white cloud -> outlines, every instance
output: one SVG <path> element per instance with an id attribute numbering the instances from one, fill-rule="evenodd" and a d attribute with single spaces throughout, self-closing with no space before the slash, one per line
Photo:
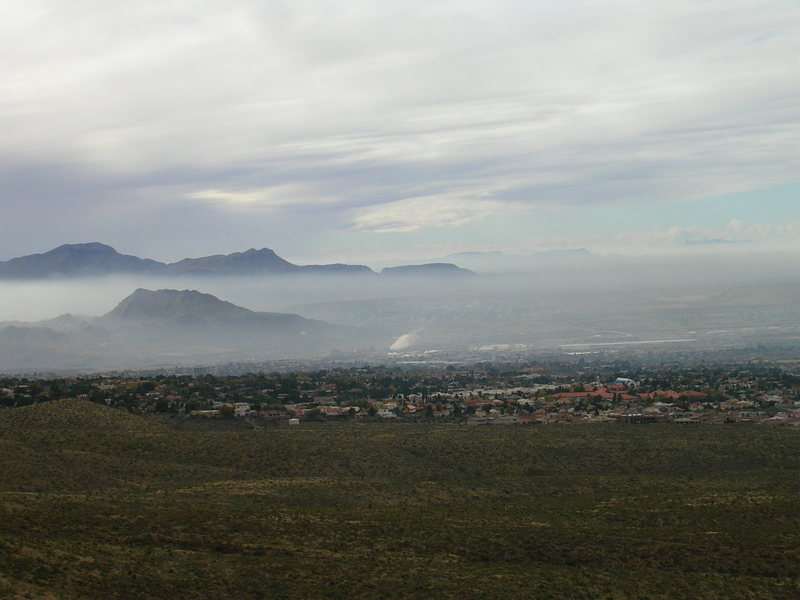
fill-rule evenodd
<path id="1" fill-rule="evenodd" d="M 58 169 L 90 174 L 62 194 L 129 203 L 122 189 L 153 197 L 153 208 L 191 198 L 213 205 L 207 219 L 217 219 L 219 209 L 242 213 L 298 204 L 318 205 L 332 227 L 349 221 L 355 231 L 415 231 L 434 225 L 460 226 L 514 205 L 539 206 L 618 202 L 657 202 L 713 196 L 796 180 L 800 161 L 800 79 L 790 57 L 800 55 L 800 5 L 777 0 L 598 2 L 573 3 L 463 0 L 393 2 L 309 0 L 241 1 L 201 4 L 187 0 L 152 0 L 123 4 L 91 0 L 77 4 L 58 0 L 8 0 L 0 6 L 0 118 L 0 173 L 29 169 L 40 180 Z M 1 210 L 11 201 L 28 204 L 37 212 L 72 212 L 63 199 L 42 196 L 32 178 L 15 186 L 13 195 L 0 184 Z"/>
<path id="2" fill-rule="evenodd" d="M 352 230 L 381 233 L 411 232 L 430 227 L 458 227 L 473 223 L 491 214 L 508 206 L 498 201 L 483 199 L 463 193 L 444 194 L 409 198 L 373 206 L 357 211 L 352 220 Z"/>
<path id="3" fill-rule="evenodd" d="M 326 196 L 309 185 L 297 183 L 290 183 L 276 186 L 252 189 L 225 190 L 221 189 L 205 189 L 188 193 L 186 197 L 192 200 L 206 201 L 225 208 L 248 210 L 268 210 L 285 206 L 312 205 L 322 205 L 336 202 L 336 199 Z"/>

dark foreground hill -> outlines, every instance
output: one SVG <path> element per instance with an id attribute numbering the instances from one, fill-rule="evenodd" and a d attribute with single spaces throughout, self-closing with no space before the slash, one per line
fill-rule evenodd
<path id="1" fill-rule="evenodd" d="M 77 599 L 138 598 L 548 598 L 793 599 L 800 596 L 800 500 L 800 433 L 794 429 L 751 427 L 608 426 L 476 428 L 459 426 L 324 423 L 230 431 L 190 431 L 164 426 L 114 409 L 73 400 L 0 411 L 0 520 L 0 597 Z"/>
<path id="2" fill-rule="evenodd" d="M 26 406 L 11 410 L 0 410 L 0 426 L 7 434 L 13 428 L 13 437 L 32 442 L 31 435 L 35 432 L 49 432 L 48 436 L 69 432 L 82 432 L 88 435 L 96 435 L 101 432 L 110 432 L 113 439 L 149 436 L 159 433 L 166 433 L 167 429 L 162 425 L 144 420 L 140 417 L 123 410 L 114 409 L 84 400 L 74 399 L 65 399 L 49 402 L 44 402 Z"/>

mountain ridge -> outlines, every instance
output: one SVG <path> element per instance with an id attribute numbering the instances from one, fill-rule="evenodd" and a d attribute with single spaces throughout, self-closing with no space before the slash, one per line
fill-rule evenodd
<path id="1" fill-rule="evenodd" d="M 122 300 L 109 312 L 101 316 L 80 318 L 65 315 L 39 322 L 0 322 L 0 371 L 35 368 L 76 368 L 88 370 L 162 364 L 213 363 L 235 360 L 261 360 L 269 358 L 292 358 L 317 356 L 332 352 L 358 350 L 376 343 L 389 345 L 383 336 L 362 327 L 335 324 L 290 313 L 260 312 L 248 309 L 195 290 L 151 290 L 139 288 Z"/>
<path id="2" fill-rule="evenodd" d="M 0 262 L 0 279 L 34 279 L 84 277 L 115 275 L 195 276 L 242 276 L 294 274 L 374 276 L 378 274 L 366 265 L 336 263 L 326 264 L 297 265 L 286 260 L 269 248 L 251 248 L 246 251 L 183 259 L 170 263 L 120 253 L 110 245 L 98 242 L 64 244 L 47 252 L 22 256 Z M 406 265 L 413 271 L 421 273 L 437 270 L 431 265 Z M 447 268 L 455 273 L 458 268 L 455 264 Z"/>
<path id="3" fill-rule="evenodd" d="M 289 262 L 277 255 L 272 249 L 264 248 L 258 250 L 251 248 L 246 251 L 227 254 L 221 254 L 195 258 L 187 258 L 166 265 L 167 272 L 182 275 L 200 275 L 231 274 L 240 275 L 263 271 L 280 273 L 295 272 L 303 269 L 303 267 Z"/>
<path id="4" fill-rule="evenodd" d="M 157 261 L 119 253 L 111 246 L 97 242 L 75 244 L 64 244 L 44 253 L 21 256 L 0 263 L 0 278 L 42 278 L 59 274 L 70 276 L 102 275 L 108 273 L 134 273 L 139 274 L 159 271 L 166 265 Z"/>
<path id="5" fill-rule="evenodd" d="M 102 318 L 121 320 L 135 320 L 157 318 L 163 318 L 178 319 L 185 316 L 195 316 L 199 314 L 215 317 L 219 319 L 238 318 L 244 318 L 256 314 L 255 312 L 220 299 L 212 295 L 194 290 L 150 290 L 139 287 Z"/>

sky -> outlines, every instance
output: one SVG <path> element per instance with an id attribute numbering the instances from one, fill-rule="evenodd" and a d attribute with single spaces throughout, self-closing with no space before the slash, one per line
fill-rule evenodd
<path id="1" fill-rule="evenodd" d="M 413 1 L 233 0 L 228 2 L 169 0 L 111 3 L 104 1 L 0 0 L 0 260 L 76 242 L 101 241 L 129 254 L 164 260 L 267 247 L 298 263 L 434 258 L 455 252 L 500 250 L 511 253 L 582 247 L 598 253 L 695 253 L 714 247 L 800 251 L 800 4 L 795 0 L 656 1 L 444 0 Z"/>

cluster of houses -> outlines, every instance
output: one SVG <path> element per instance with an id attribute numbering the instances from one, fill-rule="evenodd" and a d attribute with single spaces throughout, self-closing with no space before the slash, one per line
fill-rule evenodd
<path id="1" fill-rule="evenodd" d="M 541 387 L 533 396 L 523 390 L 467 396 L 463 401 L 477 406 L 473 414 L 466 419 L 467 424 L 490 425 L 600 422 L 646 423 L 661 422 L 683 424 L 761 422 L 767 424 L 800 426 L 800 401 L 791 400 L 783 405 L 782 398 L 769 397 L 764 403 L 763 398 L 721 400 L 698 390 L 655 390 L 647 392 L 637 392 L 638 384 L 631 379 L 620 379 L 604 384 L 583 384 L 581 390 L 561 391 L 541 395 Z M 761 408 L 765 403 L 769 405 L 769 409 Z"/>
<path id="2" fill-rule="evenodd" d="M 508 425 L 593 422 L 656 423 L 660 422 L 680 424 L 761 422 L 772 425 L 800 425 L 800 400 L 784 401 L 784 396 L 768 395 L 745 399 L 712 397 L 704 391 L 663 389 L 640 392 L 638 382 L 627 378 L 619 378 L 607 383 L 573 384 L 570 391 L 564 391 L 564 385 L 544 384 L 520 387 L 469 388 L 440 391 L 430 394 L 398 394 L 390 398 L 372 399 L 358 405 L 339 404 L 334 389 L 327 389 L 328 395 L 311 397 L 309 402 L 287 403 L 281 408 L 257 410 L 251 403 L 214 401 L 210 408 L 191 411 L 192 416 L 231 416 L 285 420 L 295 425 L 302 420 L 355 419 L 420 421 L 439 420 L 453 420 L 470 425 Z"/>
<path id="3" fill-rule="evenodd" d="M 366 368 L 310 373 L 217 377 L 103 377 L 54 380 L 0 380 L 0 403 L 8 407 L 61 397 L 76 397 L 127 408 L 133 412 L 169 413 L 185 417 L 254 419 L 295 424 L 307 420 L 446 421 L 477 425 L 556 424 L 601 422 L 694 424 L 701 423 L 754 423 L 800 426 L 800 377 L 768 369 L 753 373 L 720 369 L 714 372 L 641 370 L 637 377 L 591 378 L 582 372 L 559 372 L 554 368 L 528 367 L 504 372 L 478 369 L 411 371 Z"/>

